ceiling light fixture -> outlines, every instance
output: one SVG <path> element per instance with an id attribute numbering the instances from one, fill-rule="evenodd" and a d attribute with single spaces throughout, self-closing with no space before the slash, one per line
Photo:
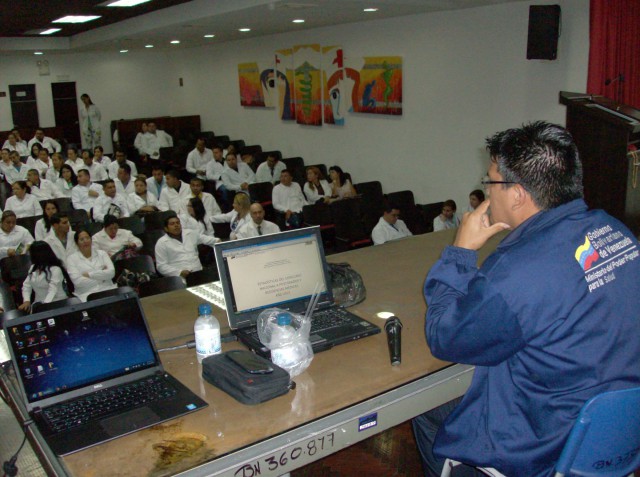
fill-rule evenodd
<path id="1" fill-rule="evenodd" d="M 295 19 L 291 21 L 294 23 L 305 23 L 305 20 L 303 19 Z"/>
<path id="2" fill-rule="evenodd" d="M 36 51 L 35 50 L 34 55 L 43 55 L 44 53 L 40 51 Z"/>
<path id="3" fill-rule="evenodd" d="M 378 8 L 366 8 L 362 11 L 367 12 L 374 12 L 378 11 Z"/>
<path id="4" fill-rule="evenodd" d="M 62 30 L 59 28 L 53 28 L 40 32 L 40 35 L 49 35 L 57 32 Z"/>
<path id="5" fill-rule="evenodd" d="M 132 7 L 140 4 L 149 2 L 151 0 L 119 0 L 115 1 L 105 2 L 105 4 L 101 4 L 109 7 Z"/>
<path id="6" fill-rule="evenodd" d="M 147 44 L 146 46 L 145 44 L 145 48 L 152 48 L 155 46 L 151 44 Z"/>
<path id="7" fill-rule="evenodd" d="M 248 32 L 252 30 L 249 28 L 239 28 L 239 31 L 242 32 Z"/>
<path id="8" fill-rule="evenodd" d="M 64 17 L 63 17 L 53 21 L 52 23 L 84 23 L 95 20 L 102 16 L 79 16 L 69 15 Z"/>
<path id="9" fill-rule="evenodd" d="M 174 44 L 180 44 L 180 41 L 178 40 L 173 40 L 169 43 Z"/>
<path id="10" fill-rule="evenodd" d="M 124 49 L 119 51 L 121 52 L 119 53 L 126 53 L 130 50 Z"/>
<path id="11" fill-rule="evenodd" d="M 213 34 L 205 34 L 204 37 L 207 38 L 213 38 L 216 36 Z"/>

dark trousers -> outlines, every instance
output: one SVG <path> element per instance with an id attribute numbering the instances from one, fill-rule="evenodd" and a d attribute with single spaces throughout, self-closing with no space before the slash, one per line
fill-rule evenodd
<path id="1" fill-rule="evenodd" d="M 445 460 L 437 457 L 433 453 L 433 445 L 437 432 L 447 417 L 463 398 L 458 398 L 418 416 L 412 420 L 413 429 L 419 452 L 422 460 L 424 473 L 425 477 L 440 477 Z M 469 466 L 462 465 L 455 468 L 451 475 L 455 477 L 477 477 L 486 475 Z"/>

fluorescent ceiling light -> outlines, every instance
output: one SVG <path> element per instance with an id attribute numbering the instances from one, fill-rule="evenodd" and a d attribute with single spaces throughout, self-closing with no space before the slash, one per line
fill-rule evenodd
<path id="1" fill-rule="evenodd" d="M 83 23 L 91 21 L 100 18 L 100 16 L 79 16 L 69 15 L 64 17 L 63 17 L 53 21 L 53 23 Z"/>
<path id="2" fill-rule="evenodd" d="M 52 28 L 41 32 L 40 35 L 49 35 L 57 32 L 62 30 L 59 28 Z"/>
<path id="3" fill-rule="evenodd" d="M 306 21 L 303 19 L 295 19 L 291 21 L 294 23 L 303 23 Z"/>
<path id="4" fill-rule="evenodd" d="M 252 30 L 249 28 L 239 28 L 239 31 L 242 32 L 248 32 Z"/>
<path id="5" fill-rule="evenodd" d="M 374 12 L 378 11 L 378 8 L 366 8 L 362 11 L 367 12 Z"/>
<path id="6" fill-rule="evenodd" d="M 39 51 L 37 51 L 33 53 L 35 54 L 33 55 L 43 55 L 43 52 Z"/>
<path id="7" fill-rule="evenodd" d="M 121 52 L 119 53 L 126 53 L 130 50 L 124 49 L 119 51 Z"/>
<path id="8" fill-rule="evenodd" d="M 206 38 L 213 38 L 216 36 L 213 34 L 207 34 L 203 36 Z"/>
<path id="9" fill-rule="evenodd" d="M 145 48 L 152 48 L 155 46 L 151 44 L 147 44 L 146 46 L 145 44 Z"/>
<path id="10" fill-rule="evenodd" d="M 169 43 L 174 44 L 180 44 L 180 41 L 178 40 L 173 40 Z"/>
<path id="11" fill-rule="evenodd" d="M 149 0 L 116 0 L 118 1 L 106 2 L 106 6 L 109 7 L 131 7 L 144 3 L 151 1 Z"/>

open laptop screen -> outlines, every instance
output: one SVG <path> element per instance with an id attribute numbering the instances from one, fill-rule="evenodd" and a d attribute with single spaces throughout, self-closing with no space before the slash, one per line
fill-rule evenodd
<path id="1" fill-rule="evenodd" d="M 36 314 L 14 320 L 5 327 L 17 366 L 16 371 L 20 376 L 28 401 L 32 403 L 85 386 L 128 374 L 154 366 L 157 362 L 156 357 L 137 298 L 132 297 L 124 299 L 109 299 Z"/>
<path id="2" fill-rule="evenodd" d="M 318 285 L 321 292 L 327 295 L 327 280 L 325 259 L 318 228 L 308 228 L 294 231 L 260 236 L 244 240 L 216 244 L 216 251 L 220 276 L 226 296 L 228 313 L 231 321 L 235 318 L 242 321 L 242 315 L 255 316 L 263 309 L 273 307 L 291 307 L 293 311 L 304 311 L 304 307 Z"/>

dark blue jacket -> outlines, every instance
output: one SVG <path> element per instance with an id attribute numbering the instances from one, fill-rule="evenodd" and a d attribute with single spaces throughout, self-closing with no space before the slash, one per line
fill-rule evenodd
<path id="1" fill-rule="evenodd" d="M 476 252 L 449 246 L 427 276 L 425 287 L 428 308 L 426 324 L 427 341 L 433 355 L 444 360 L 476 365 L 473 381 L 462 402 L 450 415 L 438 433 L 434 449 L 437 455 L 481 466 L 493 467 L 510 477 L 550 476 L 582 404 L 594 395 L 610 390 L 640 386 L 640 262 L 638 242 L 624 225 L 602 211 L 589 211 L 582 200 L 575 201 L 535 215 L 511 232 L 478 270 Z"/>

